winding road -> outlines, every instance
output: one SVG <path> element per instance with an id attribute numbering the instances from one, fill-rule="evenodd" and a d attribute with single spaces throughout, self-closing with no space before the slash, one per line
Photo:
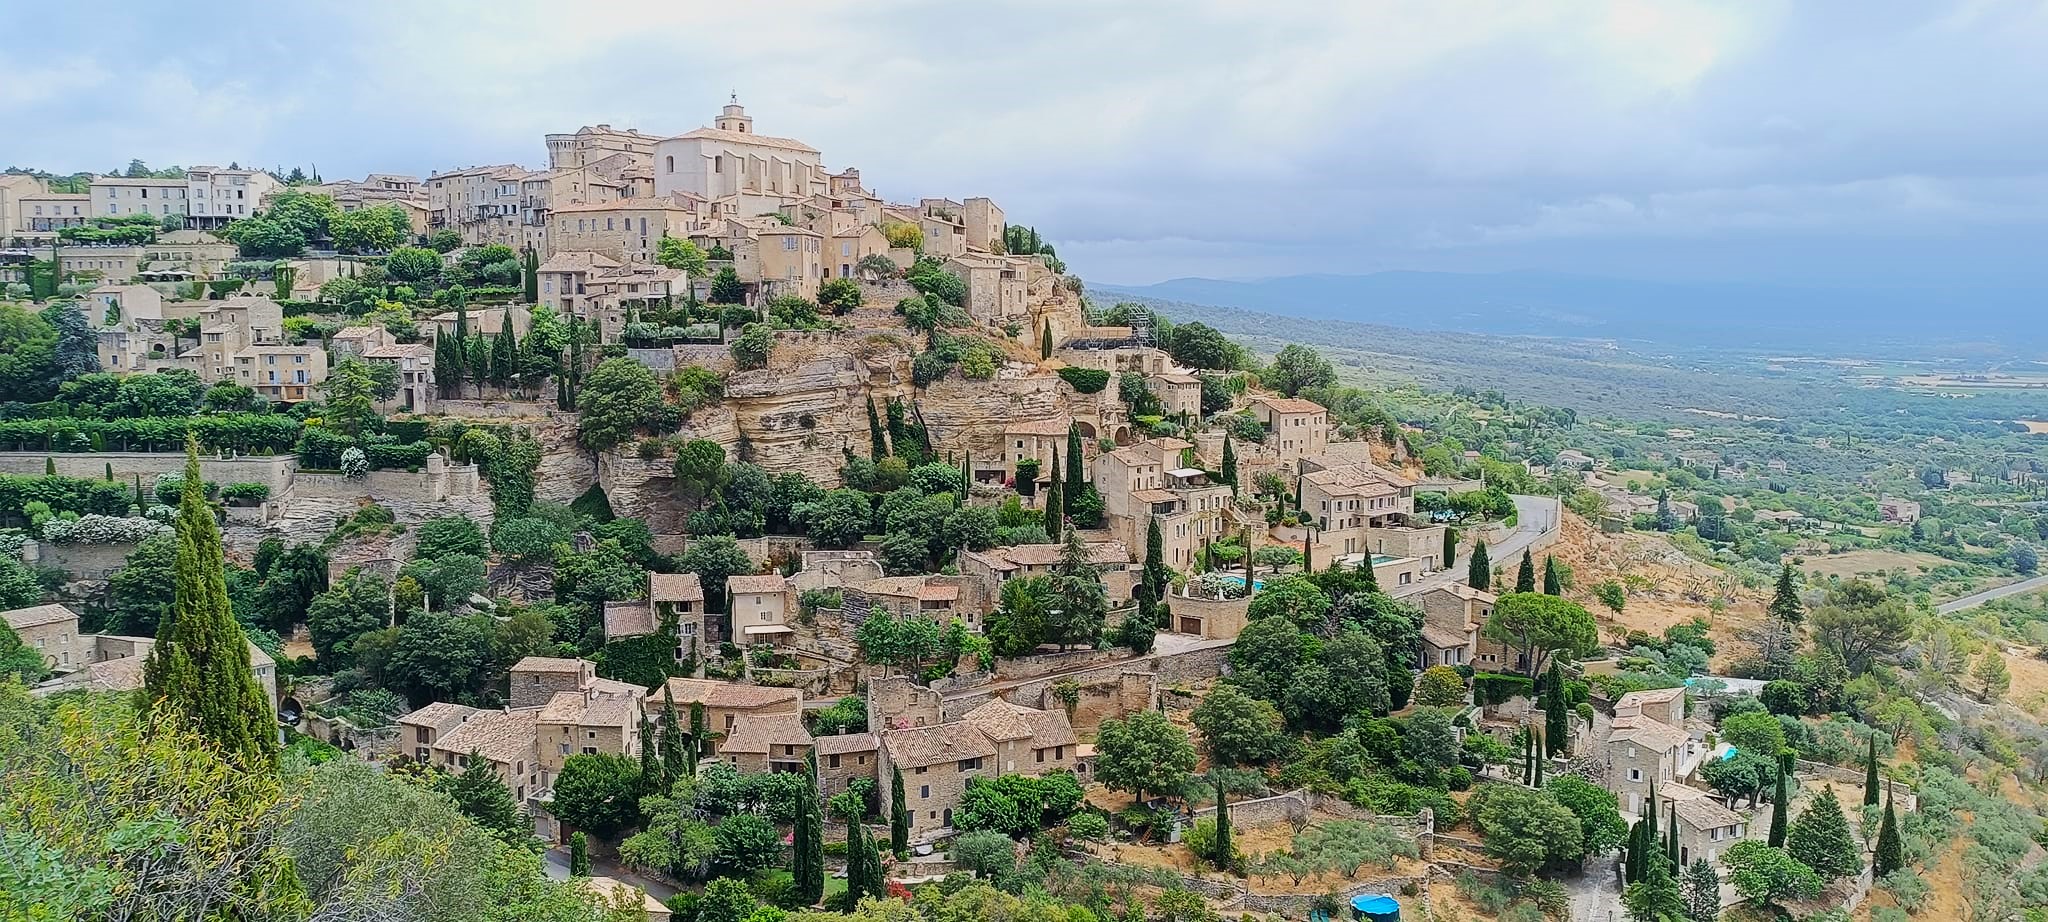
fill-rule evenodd
<path id="1" fill-rule="evenodd" d="M 1945 614 L 1966 610 L 1997 599 L 2043 589 L 2048 589 L 2048 573 L 2027 579 L 1989 589 L 1944 603 L 1936 607 L 1939 612 Z"/>
<path id="2" fill-rule="evenodd" d="M 1517 507 L 1517 525 L 1507 537 L 1488 546 L 1489 558 L 1497 564 L 1512 563 L 1541 536 L 1559 528 L 1561 503 L 1557 497 L 1514 495 L 1510 497 Z M 1461 561 L 1448 568 L 1426 576 L 1409 585 L 1391 589 L 1388 594 L 1398 597 L 1408 597 L 1435 587 L 1463 582 L 1468 569 Z"/>

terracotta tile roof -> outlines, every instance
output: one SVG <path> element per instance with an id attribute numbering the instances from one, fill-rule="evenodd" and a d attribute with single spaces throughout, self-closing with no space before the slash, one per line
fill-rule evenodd
<path id="1" fill-rule="evenodd" d="M 1071 419 L 1065 415 L 1046 419 L 1013 422 L 1005 426 L 1004 433 L 1014 435 L 1065 436 L 1070 429 Z"/>
<path id="2" fill-rule="evenodd" d="M 1178 499 L 1178 495 L 1170 491 L 1158 489 L 1135 490 L 1131 495 L 1141 502 L 1152 504 L 1173 502 Z"/>
<path id="3" fill-rule="evenodd" d="M 583 660 L 571 658 L 528 656 L 515 663 L 511 668 L 514 672 L 579 673 L 585 664 Z"/>
<path id="4" fill-rule="evenodd" d="M 1265 406 L 1274 413 L 1284 414 L 1321 413 L 1327 409 L 1323 406 L 1307 399 L 1282 397 L 1258 396 L 1253 398 L 1253 402 Z"/>
<path id="5" fill-rule="evenodd" d="M 556 253 L 538 268 L 536 272 L 568 272 L 585 271 L 595 268 L 613 268 L 619 266 L 619 262 L 601 253 L 589 251 L 568 251 Z"/>
<path id="6" fill-rule="evenodd" d="M 975 726 L 992 739 L 1001 742 L 1027 738 L 1032 735 L 1031 727 L 1018 712 L 1022 709 L 996 697 L 963 715 L 960 720 Z"/>
<path id="7" fill-rule="evenodd" d="M 743 715 L 737 719 L 731 732 L 718 747 L 719 752 L 772 754 L 775 746 L 810 746 L 814 740 L 805 728 L 801 716 L 796 714 Z"/>
<path id="8" fill-rule="evenodd" d="M 479 712 L 478 709 L 450 702 L 435 702 L 398 718 L 399 723 L 432 728 L 438 732 L 444 733 L 466 721 Z"/>
<path id="9" fill-rule="evenodd" d="M 1660 752 L 1670 751 L 1681 746 L 1690 738 L 1686 731 L 1646 717 L 1622 717 L 1613 720 L 1608 739 L 1610 743 L 1630 743 Z"/>
<path id="10" fill-rule="evenodd" d="M 1342 491 L 1346 495 L 1373 497 L 1391 496 L 1399 492 L 1397 488 L 1372 472 L 1362 469 L 1357 465 L 1345 465 L 1303 474 L 1302 479 L 1332 492 Z"/>
<path id="11" fill-rule="evenodd" d="M 409 357 L 431 359 L 434 353 L 433 347 L 424 344 L 414 343 L 407 344 L 393 343 L 365 351 L 364 357 L 375 359 L 397 359 Z"/>
<path id="12" fill-rule="evenodd" d="M 1200 385 L 1200 378 L 1196 375 L 1173 372 L 1164 372 L 1150 376 L 1154 379 L 1177 385 Z"/>
<path id="13" fill-rule="evenodd" d="M 689 678 L 670 678 L 666 684 L 667 691 L 672 693 L 677 704 L 702 703 L 707 706 L 742 710 L 757 709 L 779 704 L 800 705 L 800 695 L 796 689 L 748 685 Z M 657 699 L 662 696 L 663 686 L 657 686 L 650 690 L 650 699 Z"/>
<path id="14" fill-rule="evenodd" d="M 727 131 L 714 128 L 699 128 L 666 140 L 702 139 L 780 149 L 803 153 L 820 153 L 816 149 L 793 139 L 742 132 Z"/>
<path id="15" fill-rule="evenodd" d="M 655 632 L 655 621 L 650 603 L 641 601 L 624 601 L 620 602 L 607 602 L 604 607 L 603 617 L 605 637 L 610 639 L 644 636 Z"/>
<path id="16" fill-rule="evenodd" d="M 851 754 L 877 751 L 879 744 L 876 734 L 867 732 L 817 737 L 814 740 L 815 751 L 820 755 Z"/>
<path id="17" fill-rule="evenodd" d="M 68 620 L 76 621 L 79 617 L 64 605 L 58 604 L 47 604 L 0 612 L 0 620 L 4 620 L 8 626 L 18 631 L 29 628 Z"/>
<path id="18" fill-rule="evenodd" d="M 530 708 L 517 710 L 480 712 L 433 744 L 435 749 L 464 757 L 473 750 L 483 758 L 498 762 L 508 762 L 532 756 L 537 740 L 537 720 L 539 709 Z"/>
<path id="19" fill-rule="evenodd" d="M 1632 691 L 1619 698 L 1615 706 L 1666 704 L 1683 696 L 1685 690 L 1681 687 Z"/>
<path id="20" fill-rule="evenodd" d="M 1021 545 L 992 549 L 989 554 L 1018 566 L 1050 566 L 1058 563 L 1065 546 L 1061 544 L 1041 544 Z M 1101 542 L 1087 542 L 1086 547 L 1091 563 L 1101 566 L 1108 565 L 1122 565 L 1130 562 L 1130 554 L 1123 542 L 1114 540 Z"/>
<path id="21" fill-rule="evenodd" d="M 774 574 L 750 575 L 730 576 L 727 581 L 728 591 L 735 594 L 748 593 L 781 593 L 787 591 L 787 584 L 782 576 Z"/>
<path id="22" fill-rule="evenodd" d="M 1449 649 L 1467 646 L 1469 636 L 1463 632 L 1437 626 L 1425 624 L 1421 632 L 1423 640 L 1430 645 L 1438 649 Z"/>
<path id="23" fill-rule="evenodd" d="M 1706 795 L 1695 798 L 1673 800 L 1672 808 L 1679 820 L 1699 830 L 1708 830 L 1736 826 L 1748 821 Z"/>
<path id="24" fill-rule="evenodd" d="M 884 577 L 860 584 L 859 589 L 870 594 L 905 597 L 936 601 L 953 600 L 959 597 L 958 585 L 938 581 L 944 577 L 909 576 Z"/>
<path id="25" fill-rule="evenodd" d="M 352 326 L 341 329 L 334 334 L 334 338 L 357 338 L 369 336 L 374 334 L 375 328 L 364 326 Z"/>
<path id="26" fill-rule="evenodd" d="M 994 756 L 997 750 L 993 742 L 975 725 L 964 722 L 951 722 L 924 727 L 884 731 L 880 736 L 880 746 L 888 750 L 891 761 L 900 766 L 912 768 L 969 758 Z"/>
<path id="27" fill-rule="evenodd" d="M 704 593 L 699 575 L 694 573 L 671 574 L 667 573 L 650 573 L 648 596 L 651 602 L 703 602 Z"/>
<path id="28" fill-rule="evenodd" d="M 1490 604 L 1497 602 L 1498 598 L 1495 594 L 1460 583 L 1452 583 L 1445 585 L 1434 587 L 1429 591 L 1443 591 L 1463 600 L 1480 602 Z"/>

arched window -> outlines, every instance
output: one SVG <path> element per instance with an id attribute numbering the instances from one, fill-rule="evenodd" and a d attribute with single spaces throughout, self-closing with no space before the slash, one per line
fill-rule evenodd
<path id="1" fill-rule="evenodd" d="M 666 172 L 671 173 L 675 173 L 675 162 L 673 156 L 668 156 L 665 158 L 666 162 Z"/>

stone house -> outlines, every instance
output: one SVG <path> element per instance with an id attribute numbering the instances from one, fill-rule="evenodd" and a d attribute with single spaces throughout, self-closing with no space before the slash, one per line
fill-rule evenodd
<path id="1" fill-rule="evenodd" d="M 328 376 L 328 356 L 326 350 L 315 346 L 258 344 L 247 347 L 234 354 L 234 383 L 250 388 L 269 401 L 295 403 L 318 396 L 316 389 Z"/>
<path id="2" fill-rule="evenodd" d="M 1039 468 L 1038 480 L 1048 484 L 1050 480 L 1053 455 L 1064 451 L 1072 419 L 1063 415 L 1046 419 L 1013 422 L 1003 427 L 1004 453 L 1012 472 L 1018 462 L 1028 459 L 1037 460 Z"/>
<path id="3" fill-rule="evenodd" d="M 607 754 L 638 755 L 644 742 L 640 734 L 641 721 L 646 717 L 645 690 L 631 684 L 592 676 L 581 688 L 555 693 L 538 711 L 536 722 L 537 756 L 541 766 L 540 786 L 550 790 L 569 756 L 577 754 Z"/>
<path id="4" fill-rule="evenodd" d="M 1893 497 L 1880 497 L 1878 508 L 1883 521 L 1891 523 L 1908 524 L 1919 521 L 1921 514 L 1921 505 L 1916 501 Z"/>
<path id="5" fill-rule="evenodd" d="M 779 225 L 758 231 L 759 248 L 758 278 L 747 280 L 759 283 L 759 295 L 762 302 L 778 297 L 793 296 L 815 301 L 819 284 L 824 274 L 824 236 L 807 228 Z"/>
<path id="6" fill-rule="evenodd" d="M 77 615 L 62 604 L 48 604 L 0 612 L 0 617 L 19 637 L 23 645 L 38 652 L 43 658 L 45 667 L 54 670 L 69 670 L 85 665 L 89 660 L 90 641 L 78 633 L 79 620 Z"/>
<path id="7" fill-rule="evenodd" d="M 658 141 L 653 162 L 654 185 L 657 196 L 680 190 L 707 199 L 738 197 L 744 214 L 756 214 L 779 207 L 784 201 L 828 192 L 828 181 L 819 150 L 797 140 L 756 133 L 752 119 L 734 97 L 710 126 Z"/>
<path id="8" fill-rule="evenodd" d="M 966 785 L 974 778 L 990 778 L 1005 774 L 1041 775 L 1057 770 L 1072 770 L 1079 744 L 1064 711 L 1029 708 L 994 698 L 955 721 L 903 729 L 885 730 L 880 733 L 878 778 L 889 779 L 897 770 L 903 773 L 909 824 L 913 841 L 927 841 L 949 830 Z M 886 817 L 891 807 L 889 797 L 883 797 L 882 806 Z"/>
<path id="9" fill-rule="evenodd" d="M 187 228 L 216 229 L 236 220 L 245 219 L 262 208 L 265 200 L 283 188 L 283 184 L 266 171 L 247 169 L 225 169 L 211 166 L 195 166 L 186 170 Z"/>
<path id="10" fill-rule="evenodd" d="M 1023 319 L 1029 315 L 1028 291 L 1021 259 L 972 252 L 959 254 L 945 261 L 945 269 L 960 277 L 967 285 L 966 310 L 976 322 L 998 325 Z"/>
<path id="11" fill-rule="evenodd" d="M 566 252 L 594 252 L 622 262 L 650 263 L 655 260 L 660 239 L 664 236 L 686 239 L 700 230 L 703 219 L 690 201 L 660 197 L 646 200 L 628 199 L 580 204 L 569 204 L 553 209 L 549 243 L 557 255 Z"/>
<path id="12" fill-rule="evenodd" d="M 1747 819 L 1724 806 L 1707 792 L 1684 785 L 1673 784 L 1668 787 L 1659 785 L 1658 794 L 1666 812 L 1665 817 L 1676 821 L 1680 863 L 1684 866 L 1701 857 L 1718 866 L 1722 852 L 1748 835 Z"/>
<path id="13" fill-rule="evenodd" d="M 1202 417 L 1201 396 L 1201 379 L 1197 375 L 1178 372 L 1163 372 L 1148 376 L 1147 382 L 1160 403 L 1163 415 L 1168 418 L 1181 417 L 1198 420 Z"/>
<path id="14" fill-rule="evenodd" d="M 1303 398 L 1286 398 L 1261 395 L 1253 398 L 1250 404 L 1252 414 L 1268 433 L 1264 445 L 1282 461 L 1292 461 L 1322 453 L 1329 443 L 1329 422 L 1326 408 Z"/>
<path id="15" fill-rule="evenodd" d="M 1496 667 L 1480 660 L 1480 633 L 1498 598 L 1491 593 L 1455 582 L 1419 593 L 1414 600 L 1423 610 L 1422 643 L 1418 667 L 1471 665 L 1476 669 L 1487 670 Z"/>
<path id="16" fill-rule="evenodd" d="M 554 308 L 562 318 L 576 317 L 589 322 L 598 322 L 603 318 L 589 307 L 589 286 L 594 277 L 606 271 L 621 268 L 620 261 L 599 251 L 569 251 L 558 248 L 537 270 L 541 300 Z"/>
<path id="17" fill-rule="evenodd" d="M 182 178 L 162 178 L 97 175 L 90 180 L 91 216 L 97 218 L 137 215 L 182 216 L 186 214 L 189 191 L 187 180 Z"/>
<path id="18" fill-rule="evenodd" d="M 974 584 L 980 599 L 999 598 L 1002 583 L 1014 578 L 1043 575 L 1052 572 L 1059 562 L 1064 547 L 1059 544 L 1036 544 L 994 548 L 982 552 L 964 551 L 960 553 L 959 572 Z M 1090 563 L 1099 569 L 1099 576 L 1113 605 L 1130 599 L 1134 582 L 1129 566 L 1131 558 L 1127 545 L 1123 541 L 1112 540 L 1086 543 Z"/>
<path id="19" fill-rule="evenodd" d="M 433 763 L 437 744 L 473 716 L 483 712 L 478 709 L 450 702 L 435 702 L 398 718 L 397 722 L 400 728 L 399 749 L 421 763 Z"/>
<path id="20" fill-rule="evenodd" d="M 737 643 L 782 643 L 795 631 L 790 622 L 794 607 L 794 592 L 787 580 L 777 574 L 732 576 L 727 579 L 729 630 L 727 636 Z"/>
<path id="21" fill-rule="evenodd" d="M 664 708 L 670 695 L 680 712 L 686 716 L 691 705 L 700 703 L 706 711 L 706 725 L 713 734 L 730 735 L 741 717 L 777 714 L 799 715 L 802 711 L 802 695 L 797 689 L 748 685 L 700 679 L 676 677 L 649 690 L 649 699 Z"/>
<path id="22" fill-rule="evenodd" d="M 1003 252 L 1005 248 L 1006 219 L 1003 210 L 987 197 L 972 197 L 964 200 L 960 213 L 969 249 L 993 253 Z"/>
<path id="23" fill-rule="evenodd" d="M 154 288 L 147 285 L 104 284 L 91 289 L 80 309 L 88 325 L 97 330 L 117 329 L 136 330 L 138 322 L 153 321 L 159 325 L 164 319 L 164 297 Z"/>
<path id="24" fill-rule="evenodd" d="M 873 551 L 865 550 L 805 550 L 801 558 L 801 568 L 788 579 L 798 592 L 839 588 L 857 585 L 882 578 L 884 573 Z"/>
<path id="25" fill-rule="evenodd" d="M 856 588 L 867 596 L 871 610 L 882 609 L 900 617 L 919 615 L 938 622 L 942 626 L 957 617 L 971 627 L 979 627 L 979 613 L 971 606 L 960 606 L 963 578 L 955 576 L 931 575 L 886 576 L 859 584 Z"/>
<path id="26" fill-rule="evenodd" d="M 805 760 L 811 752 L 814 742 L 800 714 L 756 714 L 738 717 L 731 731 L 718 747 L 719 756 L 743 772 L 802 772 L 806 770 Z"/>
<path id="27" fill-rule="evenodd" d="M 813 748 L 817 758 L 821 792 L 828 796 L 847 790 L 855 778 L 877 779 L 879 741 L 875 733 L 863 732 L 820 737 L 814 739 Z"/>
<path id="28" fill-rule="evenodd" d="M 537 724 L 540 708 L 518 708 L 514 709 L 478 711 L 455 726 L 430 746 L 430 762 L 451 773 L 463 771 L 472 755 L 484 761 L 511 792 L 516 802 L 526 804 L 539 797 L 546 788 L 538 753 Z"/>
<path id="29" fill-rule="evenodd" d="M 1225 511 L 1234 500 L 1229 485 L 1209 482 L 1203 469 L 1182 465 L 1182 454 L 1194 446 L 1178 439 L 1153 439 L 1097 456 L 1094 465 L 1094 482 L 1103 499 L 1108 528 L 1128 547 L 1144 547 L 1152 521 L 1159 522 L 1164 563 L 1178 571 L 1192 568 L 1201 547 L 1223 533 Z"/>
<path id="30" fill-rule="evenodd" d="M 1620 797 L 1623 812 L 1640 816 L 1652 783 L 1660 788 L 1674 784 L 1682 774 L 1682 765 L 1692 747 L 1689 733 L 1683 727 L 1683 690 L 1663 689 L 1647 692 L 1632 692 L 1615 703 L 1611 717 L 1597 712 L 1592 740 L 1598 754 L 1611 765 L 1607 786 Z"/>
<path id="31" fill-rule="evenodd" d="M 647 599 L 607 603 L 603 614 L 605 635 L 608 641 L 656 633 L 665 617 L 675 617 L 677 625 L 676 662 L 683 662 L 698 654 L 704 642 L 704 595 L 699 575 L 692 573 L 669 574 L 650 572 Z"/>

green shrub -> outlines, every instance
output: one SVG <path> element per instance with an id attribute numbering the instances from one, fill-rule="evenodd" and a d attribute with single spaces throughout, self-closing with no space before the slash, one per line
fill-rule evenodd
<path id="1" fill-rule="evenodd" d="M 1058 375 L 1079 393 L 1088 394 L 1098 393 L 1105 388 L 1110 378 L 1110 373 L 1104 370 L 1070 367 L 1058 370 Z"/>
<path id="2" fill-rule="evenodd" d="M 1069 833 L 1077 838 L 1090 841 L 1097 841 L 1107 838 L 1109 831 L 1109 824 L 1106 818 L 1091 812 L 1083 812 L 1070 818 L 1067 824 Z"/>
<path id="3" fill-rule="evenodd" d="M 1473 676 L 1472 683 L 1475 698 L 1479 703 L 1487 705 L 1498 705 L 1519 697 L 1534 697 L 1533 681 L 1529 677 L 1494 673 L 1478 673 Z"/>

